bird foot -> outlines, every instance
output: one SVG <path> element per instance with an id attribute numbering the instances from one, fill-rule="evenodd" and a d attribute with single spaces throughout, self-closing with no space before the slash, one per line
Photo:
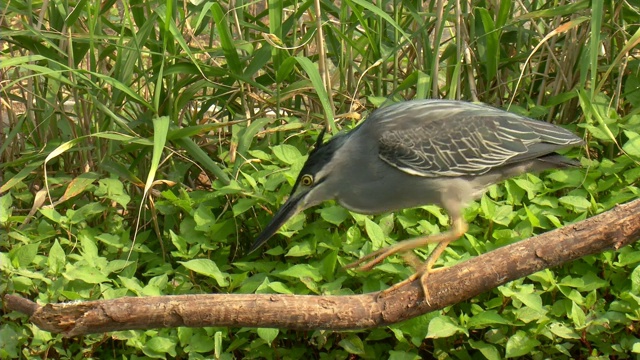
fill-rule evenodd
<path id="1" fill-rule="evenodd" d="M 437 268 L 435 269 L 421 269 L 422 271 L 419 270 L 408 278 L 400 282 L 395 284 L 379 293 L 376 299 L 384 298 L 391 293 L 395 291 L 406 284 L 410 283 L 419 278 L 423 293 L 426 304 L 430 306 L 430 294 L 426 282 L 429 275 L 436 272 L 441 270 L 443 268 Z"/>

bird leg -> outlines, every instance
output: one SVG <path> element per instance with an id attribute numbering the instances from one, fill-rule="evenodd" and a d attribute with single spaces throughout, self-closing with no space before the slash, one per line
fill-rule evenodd
<path id="1" fill-rule="evenodd" d="M 440 242 L 434 250 L 428 257 L 425 262 L 416 267 L 416 272 L 408 278 L 380 292 L 379 297 L 383 297 L 403 286 L 408 283 L 412 282 L 419 277 L 425 299 L 428 305 L 430 305 L 429 301 L 430 297 L 426 282 L 427 277 L 432 273 L 441 269 L 432 269 L 433 266 L 442 253 L 446 248 L 454 239 L 451 240 Z"/>
<path id="2" fill-rule="evenodd" d="M 358 267 L 358 270 L 366 271 L 371 269 L 389 256 L 401 252 L 405 253 L 404 257 L 407 262 L 416 269 L 415 273 L 407 279 L 383 291 L 379 296 L 384 296 L 389 293 L 408 283 L 420 278 L 426 300 L 428 303 L 429 295 L 425 282 L 429 274 L 438 270 L 432 270 L 433 266 L 448 245 L 448 244 L 462 236 L 468 229 L 468 225 L 460 216 L 453 219 L 452 229 L 446 232 L 440 234 L 424 236 L 409 240 L 400 242 L 367 255 L 355 262 L 347 265 L 345 268 L 351 268 Z M 409 252 L 414 249 L 426 245 L 430 243 L 439 243 L 432 253 L 428 256 L 425 262 L 421 264 L 415 255 Z M 363 263 L 364 265 L 358 266 Z"/>
<path id="3" fill-rule="evenodd" d="M 404 252 L 433 243 L 450 242 L 462 236 L 467 231 L 468 227 L 465 221 L 461 218 L 456 217 L 453 222 L 452 230 L 447 231 L 439 234 L 423 236 L 408 240 L 401 241 L 395 244 L 378 250 L 364 256 L 358 260 L 345 266 L 346 269 L 356 268 L 361 271 L 368 271 L 380 263 L 386 258 L 400 252 Z M 359 265 L 364 263 L 364 265 Z"/>

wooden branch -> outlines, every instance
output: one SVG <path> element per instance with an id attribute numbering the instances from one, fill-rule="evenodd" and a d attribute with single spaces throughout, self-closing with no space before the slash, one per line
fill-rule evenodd
<path id="1" fill-rule="evenodd" d="M 395 323 L 463 301 L 500 285 L 546 268 L 557 266 L 584 256 L 622 247 L 640 239 L 640 198 L 591 218 L 496 250 L 434 273 L 429 278 L 430 302 L 424 302 L 421 285 L 416 280 L 383 297 L 377 298 L 378 293 L 347 296 L 314 296 L 267 294 L 219 294 L 143 297 L 128 297 L 119 299 L 39 305 L 15 295 L 5 295 L 6 308 L 28 314 L 32 322 L 42 329 L 69 337 L 86 334 L 120 330 L 186 326 L 192 327 L 217 326 L 248 327 L 269 327 L 305 330 L 320 329 L 342 330 L 371 328 Z"/>

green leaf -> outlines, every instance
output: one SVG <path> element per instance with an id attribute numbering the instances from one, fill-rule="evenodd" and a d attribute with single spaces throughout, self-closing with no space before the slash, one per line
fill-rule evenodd
<path id="1" fill-rule="evenodd" d="M 177 354 L 175 348 L 177 344 L 176 340 L 170 338 L 159 336 L 152 336 L 144 345 L 143 349 L 144 354 L 150 357 L 155 358 L 166 358 L 166 354 L 174 358 Z"/>
<path id="2" fill-rule="evenodd" d="M 575 211 L 582 212 L 587 211 L 591 206 L 590 201 L 582 197 L 570 195 L 560 197 L 559 201 L 561 204 L 575 210 Z"/>
<path id="3" fill-rule="evenodd" d="M 154 182 L 156 173 L 160 164 L 162 153 L 166 144 L 169 126 L 171 122 L 168 116 L 153 118 L 153 145 L 152 156 L 145 184 L 144 193 L 145 199 Z"/>
<path id="4" fill-rule="evenodd" d="M 630 276 L 631 281 L 632 285 L 632 291 L 636 293 L 640 293 L 640 266 L 636 266 L 638 267 L 635 267 Z"/>
<path id="5" fill-rule="evenodd" d="M 423 358 L 417 354 L 412 352 L 402 351 L 390 350 L 389 352 L 389 356 L 388 360 L 419 360 Z"/>
<path id="6" fill-rule="evenodd" d="M 339 342 L 339 345 L 351 354 L 358 355 L 364 355 L 365 353 L 364 343 L 362 341 L 357 335 L 353 334 L 349 334 Z"/>
<path id="7" fill-rule="evenodd" d="M 314 252 L 309 242 L 305 242 L 301 243 L 292 245 L 288 252 L 287 252 L 285 256 L 290 257 L 297 257 L 308 256 L 314 253 Z"/>
<path id="8" fill-rule="evenodd" d="M 585 327 L 586 317 L 585 313 L 581 307 L 576 302 L 572 302 L 572 306 L 570 316 L 574 323 L 576 327 L 576 328 L 581 329 Z"/>
<path id="9" fill-rule="evenodd" d="M 625 135 L 629 138 L 622 147 L 625 152 L 629 155 L 636 158 L 640 158 L 640 134 L 630 131 L 624 130 Z"/>
<path id="10" fill-rule="evenodd" d="M 320 101 L 329 126 L 331 129 L 335 129 L 334 118 L 334 109 L 332 108 L 330 100 L 323 82 L 317 67 L 306 57 L 295 57 L 296 60 L 307 74 L 313 85 L 315 91 Z"/>
<path id="11" fill-rule="evenodd" d="M 66 261 L 66 255 L 64 251 L 60 245 L 57 239 L 56 239 L 51 247 L 49 251 L 49 255 L 47 259 L 47 263 L 49 267 L 49 273 L 58 275 L 64 268 Z"/>
<path id="12" fill-rule="evenodd" d="M 444 316 L 438 316 L 430 321 L 428 328 L 427 338 L 443 338 L 452 336 L 459 333 L 464 333 L 464 329 L 459 326 L 452 321 L 451 318 Z"/>
<path id="13" fill-rule="evenodd" d="M 49 207 L 44 207 L 46 208 L 40 208 L 39 211 L 42 215 L 54 222 L 60 225 L 63 221 L 66 222 L 67 218 L 63 216 L 53 208 Z"/>
<path id="14" fill-rule="evenodd" d="M 377 249 L 382 248 L 385 244 L 385 236 L 380 226 L 368 218 L 364 217 L 365 225 L 365 230 L 367 234 L 373 245 L 373 249 Z"/>
<path id="15" fill-rule="evenodd" d="M 129 203 L 131 199 L 124 189 L 124 184 L 120 180 L 116 179 L 108 178 L 98 180 L 98 187 L 94 193 L 96 196 L 114 201 L 124 208 L 126 208 Z"/>
<path id="16" fill-rule="evenodd" d="M 89 284 L 98 284 L 103 283 L 110 282 L 109 278 L 104 275 L 101 271 L 93 267 L 85 266 L 70 266 L 70 269 L 63 273 L 64 277 L 70 280 L 79 280 Z"/>
<path id="17" fill-rule="evenodd" d="M 280 272 L 279 275 L 284 276 L 300 279 L 309 278 L 317 282 L 322 280 L 322 275 L 320 274 L 318 269 L 308 264 L 297 264 L 285 270 Z"/>
<path id="18" fill-rule="evenodd" d="M 211 337 L 206 334 L 199 333 L 194 335 L 189 338 L 188 347 L 188 352 L 207 353 L 213 350 L 215 346 L 214 341 L 211 341 Z"/>
<path id="19" fill-rule="evenodd" d="M 39 243 L 31 243 L 33 244 L 28 244 L 18 247 L 10 252 L 10 256 L 12 259 L 12 263 L 15 267 L 20 268 L 27 268 L 34 260 L 36 256 L 38 251 Z"/>
<path id="20" fill-rule="evenodd" d="M 500 354 L 495 346 L 487 343 L 483 341 L 476 341 L 472 339 L 469 339 L 469 345 L 474 349 L 479 350 L 484 357 L 488 360 L 500 360 L 501 358 Z"/>
<path id="21" fill-rule="evenodd" d="M 105 244 L 119 249 L 124 247 L 119 236 L 111 234 L 105 233 L 98 235 L 94 238 L 100 241 Z"/>
<path id="22" fill-rule="evenodd" d="M 229 67 L 233 74 L 238 75 L 242 75 L 242 64 L 238 55 L 236 46 L 233 41 L 233 37 L 231 34 L 231 27 L 228 23 L 225 17 L 225 13 L 220 4 L 216 3 L 211 7 L 212 13 L 218 32 L 220 42 Z"/>
<path id="23" fill-rule="evenodd" d="M 544 314 L 548 311 L 542 306 L 542 299 L 539 294 L 534 293 L 514 292 L 512 296 L 519 300 L 525 305 L 538 313 Z"/>
<path id="24" fill-rule="evenodd" d="M 20 359 L 21 338 L 8 324 L 4 324 L 0 326 L 0 357 L 4 359 L 14 358 L 15 359 Z"/>
<path id="25" fill-rule="evenodd" d="M 548 325 L 549 330 L 555 335 L 564 339 L 581 339 L 580 335 L 576 333 L 573 329 L 568 327 L 561 323 L 555 322 Z"/>
<path id="26" fill-rule="evenodd" d="M 323 208 L 319 211 L 322 219 L 332 224 L 336 225 L 340 225 L 343 221 L 347 219 L 349 215 L 349 213 L 346 209 L 341 206 L 332 206 Z"/>
<path id="27" fill-rule="evenodd" d="M 479 7 L 476 10 L 482 23 L 484 30 L 483 36 L 479 39 L 480 43 L 484 45 L 481 49 L 480 53 L 482 56 L 485 71 L 484 74 L 487 81 L 492 81 L 495 77 L 497 72 L 500 55 L 499 44 L 499 32 L 495 29 L 495 24 L 491 15 L 487 9 Z"/>
<path id="28" fill-rule="evenodd" d="M 228 273 L 224 273 L 220 271 L 216 263 L 211 260 L 207 259 L 196 259 L 184 262 L 180 261 L 178 262 L 188 269 L 195 272 L 212 278 L 216 280 L 218 286 L 223 287 L 228 286 Z"/>
<path id="29" fill-rule="evenodd" d="M 540 345 L 540 342 L 530 335 L 523 331 L 519 330 L 513 335 L 508 339 L 506 346 L 506 358 L 510 358 L 522 356 L 529 354 L 535 348 Z"/>
<path id="30" fill-rule="evenodd" d="M 282 294 L 294 294 L 286 285 L 281 282 L 277 281 L 273 281 L 275 282 L 269 282 L 268 287 L 274 291 L 274 292 Z"/>
<path id="31" fill-rule="evenodd" d="M 279 330 L 274 328 L 258 328 L 257 331 L 258 336 L 262 339 L 268 344 L 271 345 L 274 340 L 275 340 L 279 333 Z"/>
<path id="32" fill-rule="evenodd" d="M 272 147 L 272 150 L 275 156 L 281 161 L 286 164 L 291 165 L 295 163 L 299 162 L 302 155 L 298 149 L 294 146 L 287 144 L 283 144 Z"/>
<path id="33" fill-rule="evenodd" d="M 258 201 L 254 198 L 241 198 L 236 201 L 232 208 L 234 217 L 235 216 L 237 216 L 252 208 L 257 202 Z"/>
<path id="34" fill-rule="evenodd" d="M 10 217 L 12 213 L 11 209 L 12 203 L 12 197 L 10 193 L 8 193 L 0 197 L 0 225 L 3 225 L 7 223 L 9 218 Z"/>
<path id="35" fill-rule="evenodd" d="M 467 324 L 469 328 L 482 328 L 493 325 L 498 324 L 509 324 L 511 323 L 496 312 L 498 311 L 492 310 L 484 311 L 477 314 L 470 318 Z"/>

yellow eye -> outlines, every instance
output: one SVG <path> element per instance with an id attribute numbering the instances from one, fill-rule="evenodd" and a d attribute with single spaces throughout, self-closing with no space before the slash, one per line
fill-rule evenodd
<path id="1" fill-rule="evenodd" d="M 310 175 L 303 175 L 303 176 L 300 181 L 301 185 L 306 186 L 311 186 L 313 183 L 313 177 Z"/>

